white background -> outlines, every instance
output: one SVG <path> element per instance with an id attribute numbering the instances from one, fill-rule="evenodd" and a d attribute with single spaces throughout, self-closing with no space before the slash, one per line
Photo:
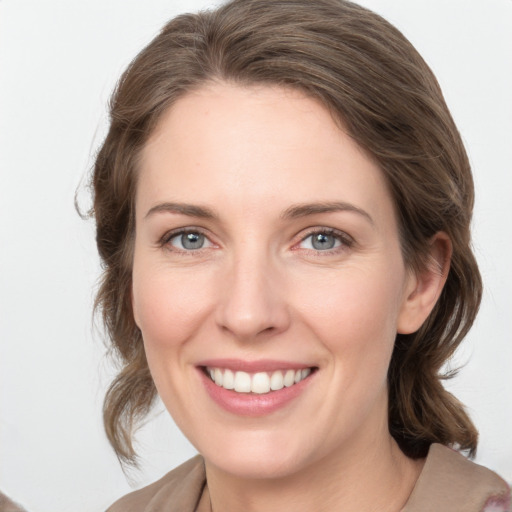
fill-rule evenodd
<path id="1" fill-rule="evenodd" d="M 0 488 L 33 512 L 95 511 L 105 509 L 111 502 L 131 489 L 106 441 L 101 424 L 101 401 L 112 371 L 99 332 L 92 327 L 91 313 L 95 283 L 99 274 L 92 221 L 81 221 L 73 208 L 75 188 L 86 181 L 93 155 L 106 130 L 105 102 L 122 70 L 167 20 L 178 12 L 212 6 L 209 0 L 89 0 L 85 2 L 62 0 L 0 0 Z M 500 472 L 507 480 L 512 481 L 512 302 L 511 237 L 512 159 L 512 0 L 367 0 L 360 2 L 385 16 L 408 36 L 435 71 L 467 145 L 474 171 L 478 195 L 474 222 L 475 246 L 486 287 L 480 318 L 455 362 L 468 364 L 449 386 L 467 406 L 481 433 L 478 461 Z M 147 424 L 138 439 L 143 470 L 131 474 L 131 484 L 137 487 L 152 481 L 194 453 L 164 411 Z M 80 202 L 87 205 L 87 190 L 81 187 Z"/>

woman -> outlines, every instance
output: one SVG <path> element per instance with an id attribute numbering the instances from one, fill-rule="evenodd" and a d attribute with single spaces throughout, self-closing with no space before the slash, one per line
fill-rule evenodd
<path id="1" fill-rule="evenodd" d="M 456 511 L 507 510 L 509 488 L 497 475 L 470 462 L 448 446 L 475 454 L 478 433 L 460 403 L 442 387 L 438 371 L 464 338 L 475 317 L 481 297 L 481 279 L 469 244 L 473 191 L 470 168 L 462 142 L 431 71 L 406 39 L 382 18 L 354 4 L 338 0 L 236 0 L 212 11 L 173 19 L 125 71 L 111 102 L 111 127 L 97 158 L 93 178 L 98 248 L 106 269 L 98 300 L 112 344 L 124 366 L 106 394 L 104 417 L 108 437 L 122 462 L 135 462 L 131 432 L 159 394 L 175 421 L 201 454 L 155 483 L 120 500 L 110 510 L 236 511 L 241 510 L 445 510 Z"/>

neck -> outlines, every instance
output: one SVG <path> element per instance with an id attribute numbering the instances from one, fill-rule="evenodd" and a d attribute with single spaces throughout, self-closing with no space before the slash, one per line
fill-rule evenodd
<path id="1" fill-rule="evenodd" d="M 389 434 L 386 426 L 384 439 L 374 439 L 368 444 L 361 445 L 357 443 L 321 459 L 295 473 L 282 478 L 254 479 L 244 479 L 222 471 L 206 462 L 207 481 L 212 512 L 260 512 L 271 510 L 298 512 L 361 511 L 398 512 L 403 508 L 423 467 L 423 461 L 414 461 L 406 457 Z"/>

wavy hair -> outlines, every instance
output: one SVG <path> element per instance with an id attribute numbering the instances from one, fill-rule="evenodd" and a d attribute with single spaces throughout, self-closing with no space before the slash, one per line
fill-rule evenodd
<path id="1" fill-rule="evenodd" d="M 135 324 L 130 300 L 134 225 L 134 201 L 140 152 L 164 112 L 183 95 L 212 81 L 225 81 L 239 85 L 266 84 L 297 89 L 320 101 L 378 164 L 387 181 L 396 208 L 404 262 L 416 271 L 426 267 L 430 239 L 437 231 L 446 231 L 453 245 L 452 265 L 439 301 L 420 330 L 408 335 L 398 334 L 388 373 L 389 405 L 389 430 L 405 454 L 414 458 L 425 456 L 432 442 L 453 445 L 475 454 L 478 434 L 461 403 L 443 387 L 441 369 L 459 345 L 474 321 L 482 295 L 481 277 L 470 244 L 470 227 L 474 198 L 474 189 L 469 162 L 460 136 L 433 73 L 408 40 L 396 28 L 371 11 L 345 0 L 234 0 L 212 11 L 181 15 L 171 20 L 147 47 L 138 54 L 121 77 L 110 101 L 110 129 L 97 155 L 92 177 L 98 250 L 103 264 L 103 275 L 96 301 L 112 348 L 121 368 L 107 391 L 104 403 L 104 422 L 108 438 L 122 463 L 136 463 L 136 456 L 132 441 L 133 430 L 149 411 L 156 395 L 144 352 L 141 333 Z"/>

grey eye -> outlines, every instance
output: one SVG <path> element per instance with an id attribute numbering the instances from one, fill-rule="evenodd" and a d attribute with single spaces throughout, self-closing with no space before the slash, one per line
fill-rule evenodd
<path id="1" fill-rule="evenodd" d="M 169 242 L 171 246 L 175 247 L 181 250 L 187 251 L 198 250 L 210 245 L 210 243 L 206 237 L 202 233 L 196 232 L 186 232 L 178 234 L 171 238 Z"/>
<path id="2" fill-rule="evenodd" d="M 335 235 L 328 232 L 317 232 L 311 234 L 302 240 L 301 244 L 302 248 L 307 249 L 318 251 L 323 251 L 333 249 L 337 247 L 341 246 L 342 243 L 339 236 Z"/>
<path id="3" fill-rule="evenodd" d="M 190 250 L 199 249 L 204 245 L 204 239 L 205 239 L 204 235 L 197 233 L 186 233 L 181 236 L 181 242 L 183 247 Z"/>
<path id="4" fill-rule="evenodd" d="M 312 235 L 312 247 L 317 250 L 326 250 L 334 248 L 336 243 L 336 239 L 333 235 L 322 233 L 319 233 Z"/>

